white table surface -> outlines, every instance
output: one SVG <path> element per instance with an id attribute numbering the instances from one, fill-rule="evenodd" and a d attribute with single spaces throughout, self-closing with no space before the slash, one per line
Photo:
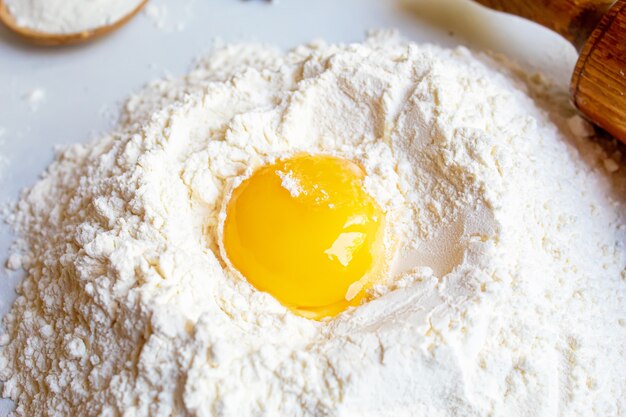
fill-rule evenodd
<path id="1" fill-rule="evenodd" d="M 156 17 L 144 12 L 120 30 L 105 38 L 85 45 L 53 49 L 26 44 L 0 26 L 0 203 L 15 201 L 21 189 L 34 183 L 52 159 L 54 146 L 87 141 L 110 127 L 124 98 L 147 82 L 166 74 L 181 75 L 190 67 L 194 59 L 209 49 L 216 38 L 227 41 L 252 40 L 272 43 L 287 48 L 317 38 L 335 42 L 360 41 L 368 29 L 396 27 L 410 39 L 449 46 L 464 45 L 480 50 L 490 50 L 507 54 L 526 66 L 539 69 L 567 84 L 576 56 L 574 49 L 563 39 L 541 27 L 518 18 L 495 13 L 464 0 L 283 0 L 272 2 L 257 0 L 150 0 L 153 9 L 162 13 Z M 15 295 L 14 288 L 23 273 L 4 271 L 0 267 L 0 315 L 6 314 Z M 0 227 L 0 262 L 5 262 L 12 236 L 3 223 Z M 44 97 L 35 109 L 25 96 L 37 89 L 44 91 Z M 0 400 L 0 417 L 6 416 L 12 406 L 9 400 Z"/>

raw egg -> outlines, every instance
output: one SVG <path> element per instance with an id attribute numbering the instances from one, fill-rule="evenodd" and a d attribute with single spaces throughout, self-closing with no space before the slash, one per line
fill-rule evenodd
<path id="1" fill-rule="evenodd" d="M 283 304 L 302 316 L 316 319 L 337 314 L 351 305 L 356 305 L 363 299 L 365 291 L 380 275 L 383 265 L 383 244 L 384 214 L 377 202 L 364 189 L 365 172 L 359 165 L 349 160 L 327 155 L 301 155 L 259 168 L 233 190 L 226 207 L 226 216 L 223 226 L 223 247 L 228 260 L 255 288 L 270 294 Z"/>

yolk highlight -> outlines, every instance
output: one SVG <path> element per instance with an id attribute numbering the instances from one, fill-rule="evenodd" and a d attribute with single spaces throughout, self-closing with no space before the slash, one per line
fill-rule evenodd
<path id="1" fill-rule="evenodd" d="M 282 303 L 300 315 L 317 319 L 338 314 L 350 305 L 356 305 L 363 297 L 364 291 L 381 272 L 382 265 L 384 214 L 376 202 L 363 188 L 364 172 L 359 165 L 347 160 L 330 156 L 301 155 L 262 167 L 241 183 L 233 192 L 227 205 L 223 234 L 224 249 L 232 265 L 256 288 L 269 293 Z"/>

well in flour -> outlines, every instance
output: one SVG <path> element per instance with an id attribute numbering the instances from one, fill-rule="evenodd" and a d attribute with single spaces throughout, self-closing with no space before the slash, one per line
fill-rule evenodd
<path id="1" fill-rule="evenodd" d="M 536 87 L 506 63 L 459 48 L 452 50 L 409 42 L 383 32 L 361 43 L 346 45 L 310 44 L 286 53 L 260 45 L 230 45 L 214 52 L 183 79 L 159 81 L 129 99 L 119 128 L 93 143 L 66 148 L 39 182 L 24 193 L 10 219 L 25 242 L 25 279 L 5 324 L 8 340 L 0 352 L 4 396 L 15 399 L 17 416 L 73 415 L 90 416 L 239 416 L 243 415 L 336 416 L 621 416 L 626 408 L 625 247 L 623 170 L 607 173 L 605 151 L 590 140 L 575 140 L 563 119 L 531 94 Z M 364 186 L 387 213 L 393 237 L 408 260 L 407 266 L 375 288 L 373 300 L 323 323 L 296 316 L 271 297 L 225 270 L 217 246 L 219 217 L 227 190 L 250 170 L 285 154 L 331 153 L 359 163 L 367 173 Z"/>

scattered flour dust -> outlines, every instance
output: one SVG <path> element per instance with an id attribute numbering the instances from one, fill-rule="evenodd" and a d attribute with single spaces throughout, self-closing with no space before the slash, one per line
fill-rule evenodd
<path id="1" fill-rule="evenodd" d="M 143 0 L 4 0 L 6 7 L 18 26 L 40 32 L 58 34 L 76 33 L 112 24 L 127 15 L 140 5 Z"/>
<path id="2" fill-rule="evenodd" d="M 46 91 L 42 88 L 35 88 L 22 95 L 23 100 L 27 103 L 29 107 L 32 112 L 36 112 L 39 108 L 41 104 L 45 101 L 46 95 Z"/>
<path id="3" fill-rule="evenodd" d="M 17 300 L 6 318 L 0 364 L 5 396 L 15 400 L 17 416 L 425 416 L 626 416 L 626 282 L 624 181 L 621 150 L 597 145 L 581 120 L 568 121 L 573 112 L 565 101 L 543 101 L 547 87 L 505 61 L 464 50 L 409 43 L 393 33 L 380 32 L 361 43 L 346 45 L 310 44 L 285 53 L 262 45 L 231 45 L 215 51 L 183 79 L 156 82 L 128 100 L 120 127 L 108 136 L 64 149 L 38 183 L 24 193 L 10 219 L 21 237 L 14 247 L 26 272 Z M 396 272 L 380 278 L 368 302 L 323 323 L 295 316 L 269 295 L 255 290 L 226 265 L 220 254 L 220 211 L 232 185 L 260 166 L 300 152 L 333 154 L 351 159 L 365 167 L 367 190 L 387 212 L 387 249 L 397 242 Z M 287 189 L 298 189 L 284 176 Z"/>
<path id="4" fill-rule="evenodd" d="M 193 6 L 196 0 L 177 0 L 175 8 L 168 8 L 167 4 L 161 0 L 151 0 L 144 9 L 143 14 L 152 22 L 153 26 L 162 31 L 167 32 L 171 32 L 176 31 L 180 32 L 185 30 L 188 23 L 194 15 Z"/>
<path id="5" fill-rule="evenodd" d="M 151 3 L 146 6 L 144 10 L 144 14 L 150 19 L 157 28 L 162 29 L 165 27 L 166 21 L 168 14 L 168 7 L 164 4 L 161 5 L 157 4 Z"/>

